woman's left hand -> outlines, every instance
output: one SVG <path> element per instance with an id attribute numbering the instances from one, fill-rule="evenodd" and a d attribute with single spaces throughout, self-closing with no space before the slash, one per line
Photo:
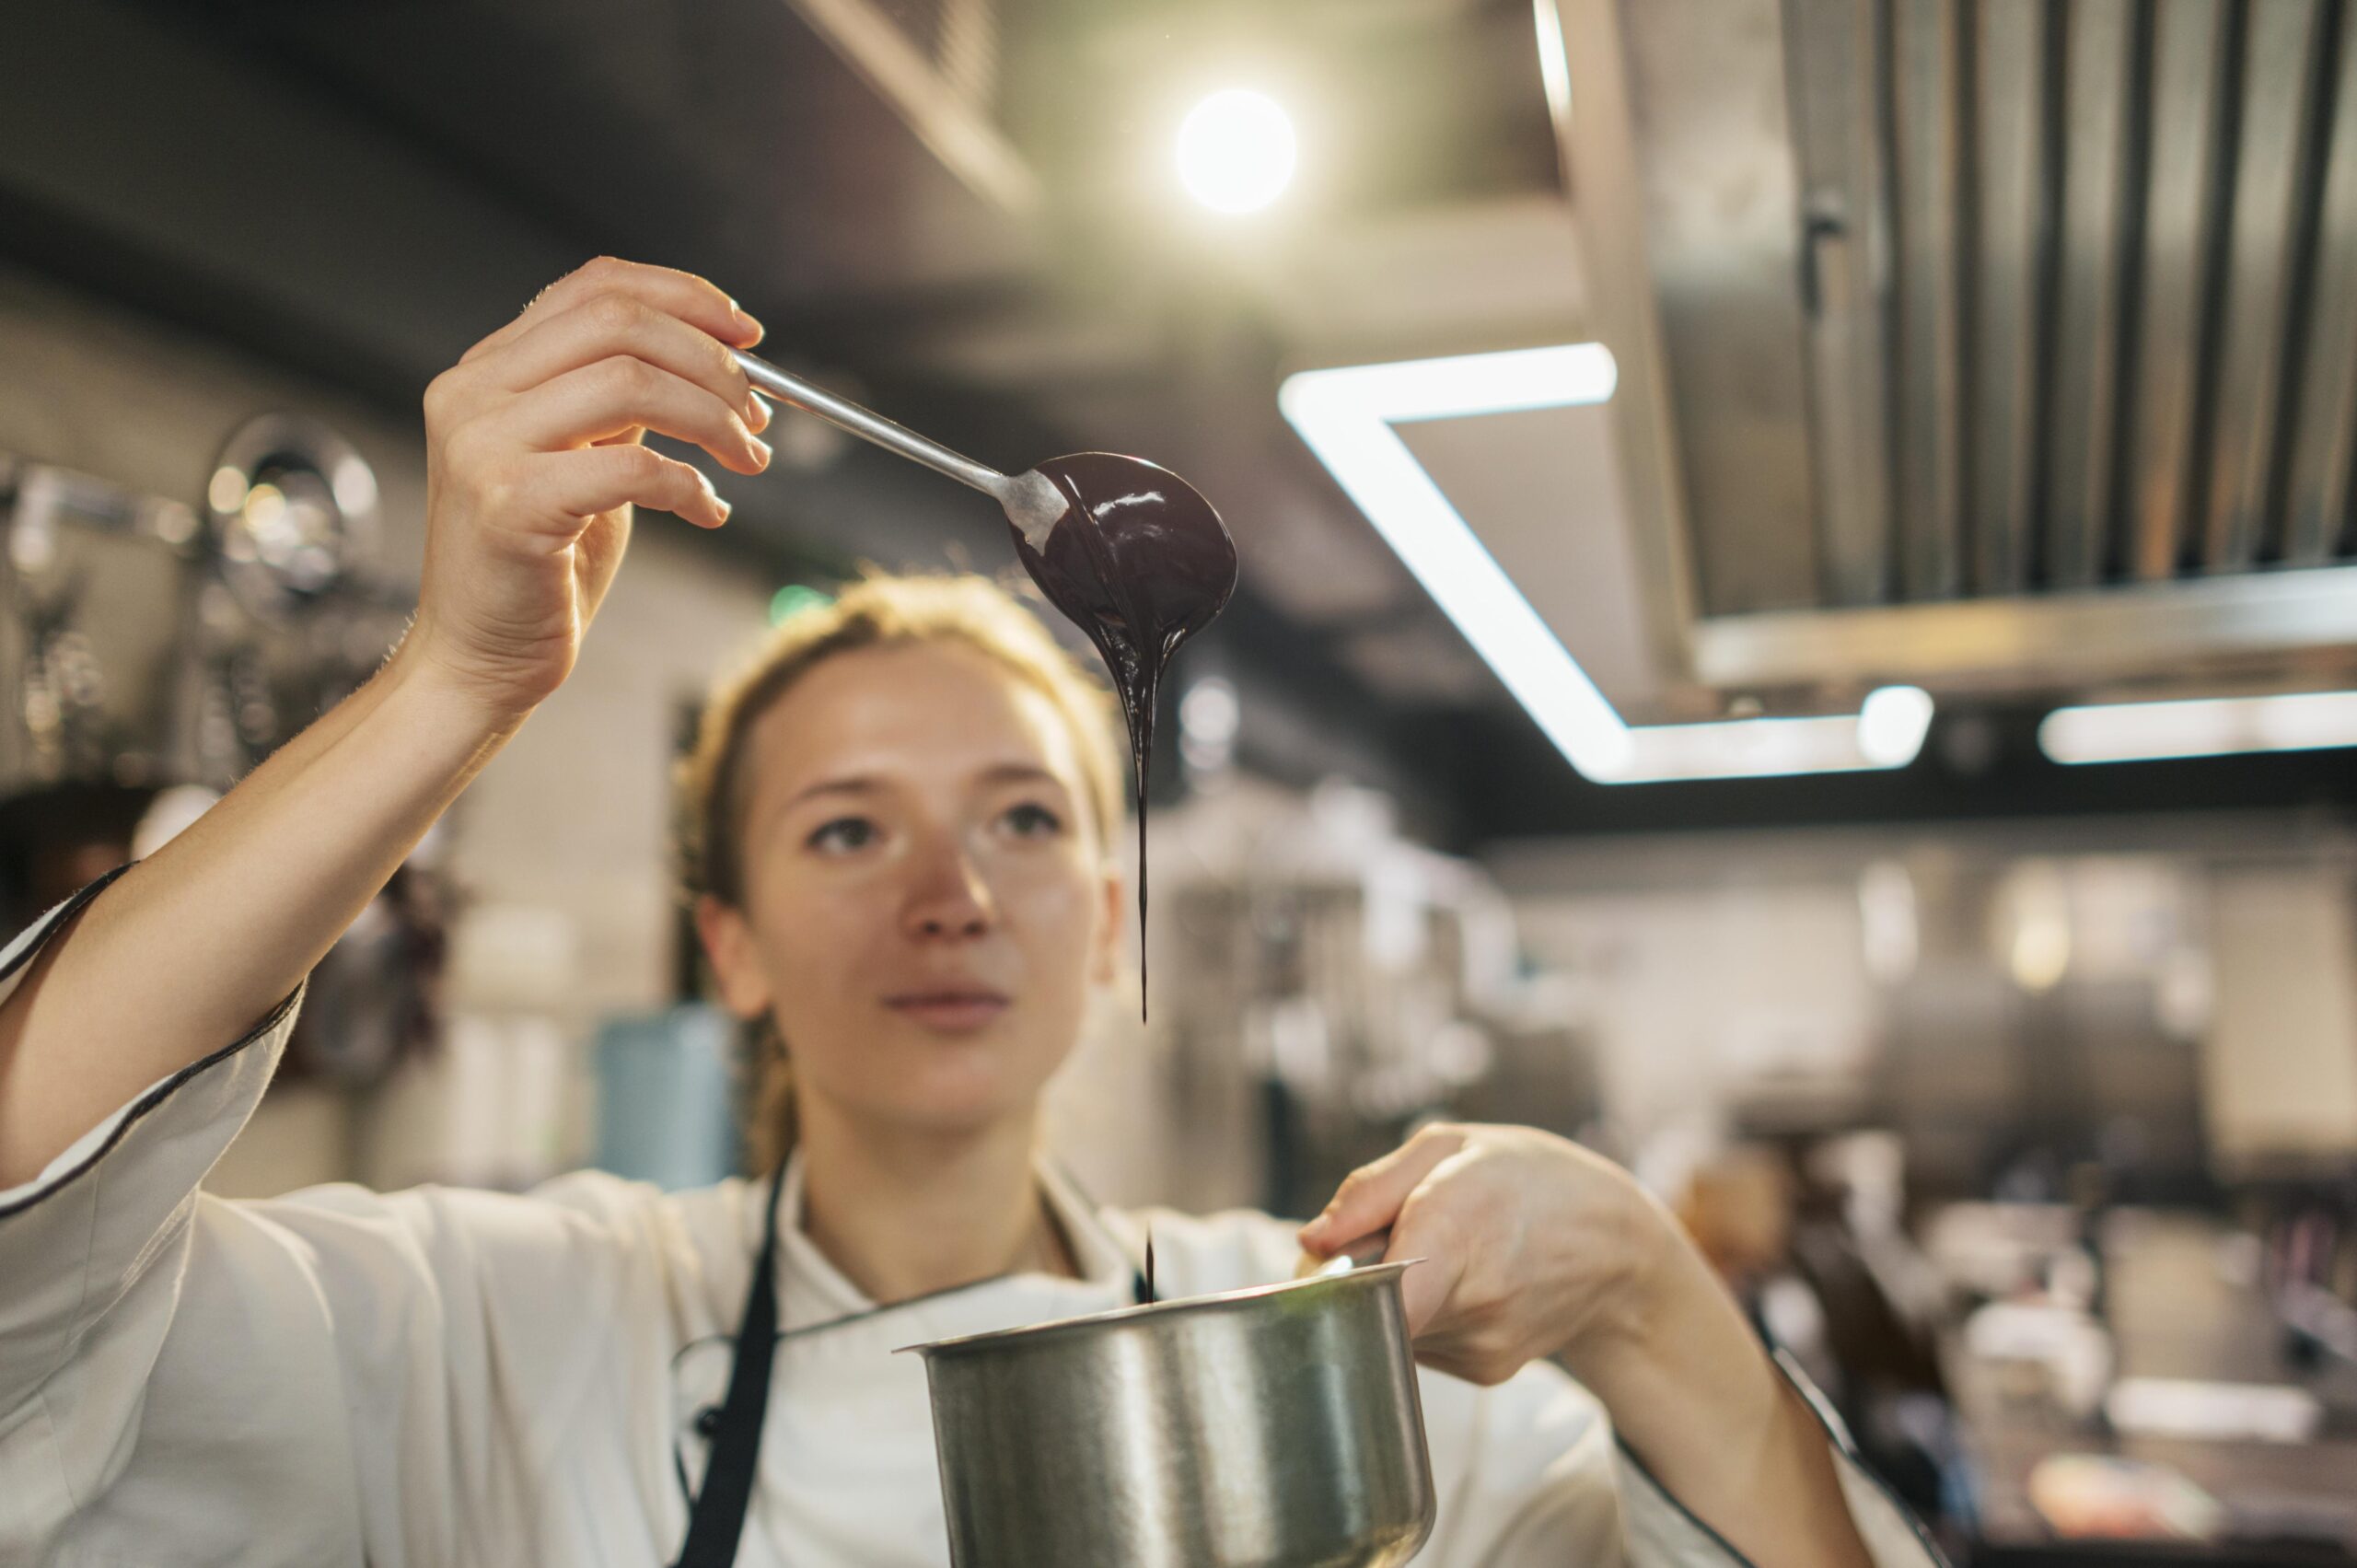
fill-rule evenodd
<path id="1" fill-rule="evenodd" d="M 1422 1259 L 1400 1282 L 1419 1361 L 1480 1384 L 1501 1383 L 1533 1360 L 1556 1356 L 1604 1405 L 1620 1437 L 1639 1454 L 1660 1484 L 1763 1568 L 1865 1568 L 1870 1560 L 1855 1530 L 1826 1439 L 1802 1398 L 1777 1372 L 1731 1296 L 1666 1211 L 1619 1167 L 1567 1140 L 1526 1127 L 1434 1125 L 1348 1179 L 1324 1212 L 1300 1233 L 1305 1249 L 1323 1258 L 1388 1226 L 1387 1259 Z"/>
<path id="2" fill-rule="evenodd" d="M 1421 1362 L 1485 1386 L 1503 1382 L 1532 1360 L 1562 1355 L 1574 1366 L 1643 1329 L 1653 1297 L 1686 1244 L 1669 1217 L 1623 1170 L 1566 1139 L 1529 1128 L 1440 1124 L 1425 1128 L 1391 1154 L 1353 1173 L 1323 1212 L 1300 1232 L 1305 1249 L 1326 1257 L 1378 1230 L 1391 1230 L 1387 1258 L 1422 1260 L 1401 1279 L 1409 1323 Z"/>

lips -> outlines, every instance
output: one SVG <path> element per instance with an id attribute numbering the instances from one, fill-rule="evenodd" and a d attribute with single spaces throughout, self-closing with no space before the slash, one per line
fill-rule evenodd
<path id="1" fill-rule="evenodd" d="M 953 985 L 911 990 L 886 997 L 886 1005 L 894 1011 L 927 1028 L 945 1033 L 965 1033 L 986 1027 L 1006 1010 L 1011 999 L 1003 993 L 981 985 Z"/>

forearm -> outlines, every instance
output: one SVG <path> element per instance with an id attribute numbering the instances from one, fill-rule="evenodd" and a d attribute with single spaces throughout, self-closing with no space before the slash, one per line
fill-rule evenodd
<path id="1" fill-rule="evenodd" d="M 1699 1257 L 1682 1247 L 1655 1306 L 1637 1330 L 1619 1348 L 1582 1357 L 1580 1376 L 1605 1404 L 1617 1431 L 1664 1489 L 1760 1568 L 1870 1568 L 1871 1561 L 1854 1526 L 1827 1437 L 1803 1397 L 1772 1365 L 1736 1305 Z"/>
<path id="2" fill-rule="evenodd" d="M 0 1187 L 24 1182 L 141 1088 L 236 1040 L 299 982 L 528 713 L 564 680 L 626 550 L 634 506 L 656 507 L 715 528 L 729 512 L 698 468 L 643 445 L 646 431 L 693 443 L 737 473 L 761 472 L 770 453 L 746 422 L 768 419 L 727 347 L 757 343 L 762 330 L 715 286 L 690 274 L 599 258 L 544 292 L 523 314 L 482 340 L 426 389 L 426 529 L 417 620 L 401 652 L 368 685 L 272 758 L 192 828 L 113 883 L 49 942 L 0 1010 Z"/>
<path id="3" fill-rule="evenodd" d="M 367 684 L 271 757 L 192 827 L 120 878 L 46 947 L 0 1012 L 0 1187 L 29 1180 L 81 1134 L 142 1088 L 235 1040 L 297 985 L 520 721 L 494 716 L 436 679 L 420 659 L 397 656 Z"/>

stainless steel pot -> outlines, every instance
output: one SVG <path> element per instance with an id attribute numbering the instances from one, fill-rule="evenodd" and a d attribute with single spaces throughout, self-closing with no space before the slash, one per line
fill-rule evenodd
<path id="1" fill-rule="evenodd" d="M 1376 1568 L 1407 1562 L 1430 1534 L 1435 1501 L 1399 1283 L 1402 1262 L 914 1347 L 925 1357 L 953 1562 L 966 1568 Z"/>

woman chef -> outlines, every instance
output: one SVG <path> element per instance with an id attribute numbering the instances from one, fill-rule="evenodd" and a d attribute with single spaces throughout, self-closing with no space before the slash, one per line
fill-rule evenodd
<path id="1" fill-rule="evenodd" d="M 417 619 L 384 669 L 153 857 L 75 896 L 6 949 L 0 1020 L 0 1562 L 339 1564 L 922 1565 L 946 1558 L 923 1367 L 896 1346 L 1128 1304 L 1143 1223 L 1088 1205 L 1036 1150 L 1039 1101 L 1117 951 L 1119 895 L 1107 848 L 1120 806 L 1106 702 L 1013 602 L 975 580 L 878 580 L 786 623 L 750 675 L 719 693 L 694 763 L 700 928 L 731 1010 L 774 1028 L 776 1175 L 677 1196 L 586 1173 L 522 1197 L 431 1189 L 389 1195 L 337 1185 L 268 1202 L 226 1202 L 196 1189 L 267 1086 L 309 969 L 480 769 L 565 678 L 644 506 L 717 528 L 729 510 L 698 471 L 640 443 L 646 430 L 693 442 L 737 473 L 763 469 L 766 413 L 725 351 L 761 331 L 716 288 L 687 274 L 601 259 L 557 284 L 428 389 L 429 525 Z M 1167 1294 L 1261 1283 L 1386 1226 L 1395 1253 L 1431 1260 L 1405 1276 L 1440 1505 L 1426 1564 L 1924 1564 L 1930 1554 L 1904 1516 L 1837 1446 L 1677 1230 L 1621 1172 L 1565 1142 L 1525 1129 L 1434 1129 L 1359 1174 L 1301 1231 L 1254 1214 L 1155 1222 Z"/>

